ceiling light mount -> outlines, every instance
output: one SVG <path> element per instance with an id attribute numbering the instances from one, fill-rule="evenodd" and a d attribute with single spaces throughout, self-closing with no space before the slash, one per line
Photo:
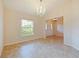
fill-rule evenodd
<path id="1" fill-rule="evenodd" d="M 37 15 L 40 16 L 44 16 L 46 12 L 45 3 L 44 5 L 43 0 L 39 0 L 40 2 L 40 4 L 37 8 Z"/>
<path id="2" fill-rule="evenodd" d="M 40 0 L 41 3 L 43 0 Z"/>

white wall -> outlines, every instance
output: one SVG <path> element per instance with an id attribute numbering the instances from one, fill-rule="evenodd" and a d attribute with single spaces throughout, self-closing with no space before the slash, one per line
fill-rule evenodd
<path id="1" fill-rule="evenodd" d="M 64 13 L 64 42 L 65 44 L 73 47 L 77 49 L 78 51 L 79 49 L 79 0 L 66 0 L 64 4 L 64 10 L 63 8 L 64 12 L 63 15 Z"/>
<path id="2" fill-rule="evenodd" d="M 71 46 L 72 44 L 72 0 L 66 0 L 64 3 L 63 9 L 64 21 L 64 44 Z"/>
<path id="3" fill-rule="evenodd" d="M 64 19 L 65 17 L 64 26 L 64 30 L 65 36 L 64 34 L 65 38 L 64 43 L 67 45 L 71 46 L 77 49 L 78 51 L 79 49 L 79 0 L 71 0 L 70 3 L 68 1 L 65 5 L 64 12 Z"/>
<path id="4" fill-rule="evenodd" d="M 4 37 L 5 35 L 4 44 L 7 45 L 16 43 L 20 42 L 24 41 L 22 42 L 35 39 L 42 38 L 44 37 L 44 20 L 42 18 L 38 18 L 37 16 L 37 18 L 28 14 L 17 11 L 9 8 L 5 8 L 5 13 L 4 18 L 5 16 L 4 21 L 4 25 L 5 23 L 4 29 L 5 27 L 4 33 L 5 31 Z M 26 37 L 22 37 L 20 32 L 21 28 L 20 27 L 21 19 L 31 20 L 34 21 L 34 35 L 32 36 Z"/>
<path id="5" fill-rule="evenodd" d="M 2 0 L 0 0 L 0 56 L 2 51 L 3 45 L 3 11 Z"/>
<path id="6" fill-rule="evenodd" d="M 73 47 L 79 50 L 79 0 L 72 0 L 72 9 L 73 13 L 72 20 L 72 39 Z"/>

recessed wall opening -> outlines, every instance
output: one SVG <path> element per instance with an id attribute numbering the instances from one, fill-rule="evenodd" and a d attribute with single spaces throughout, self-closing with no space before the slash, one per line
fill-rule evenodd
<path id="1" fill-rule="evenodd" d="M 46 31 L 45 29 L 46 34 L 46 38 L 50 37 L 59 38 L 57 39 L 62 39 L 62 40 L 64 44 L 63 38 L 64 40 L 64 20 L 63 16 L 59 17 L 56 17 L 52 19 L 46 21 Z"/>

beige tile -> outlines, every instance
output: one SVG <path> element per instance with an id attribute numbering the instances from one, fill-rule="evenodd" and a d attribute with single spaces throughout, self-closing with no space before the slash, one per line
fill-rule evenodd
<path id="1" fill-rule="evenodd" d="M 73 57 L 79 57 L 79 51 L 78 51 L 71 47 L 67 46 L 66 47 L 63 43 L 63 38 L 61 37 L 51 36 L 46 39 L 40 39 L 27 42 L 22 43 L 9 46 L 4 47 L 3 53 L 2 56 L 4 58 L 65 58 L 63 57 L 67 58 L 70 57 L 68 58 Z"/>

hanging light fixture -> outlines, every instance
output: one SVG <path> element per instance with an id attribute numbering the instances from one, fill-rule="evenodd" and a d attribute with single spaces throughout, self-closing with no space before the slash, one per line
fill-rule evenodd
<path id="1" fill-rule="evenodd" d="M 43 1 L 44 0 L 40 0 L 40 4 L 38 8 L 37 6 L 37 15 L 40 16 L 44 16 L 46 12 L 46 9 L 44 4 Z"/>

